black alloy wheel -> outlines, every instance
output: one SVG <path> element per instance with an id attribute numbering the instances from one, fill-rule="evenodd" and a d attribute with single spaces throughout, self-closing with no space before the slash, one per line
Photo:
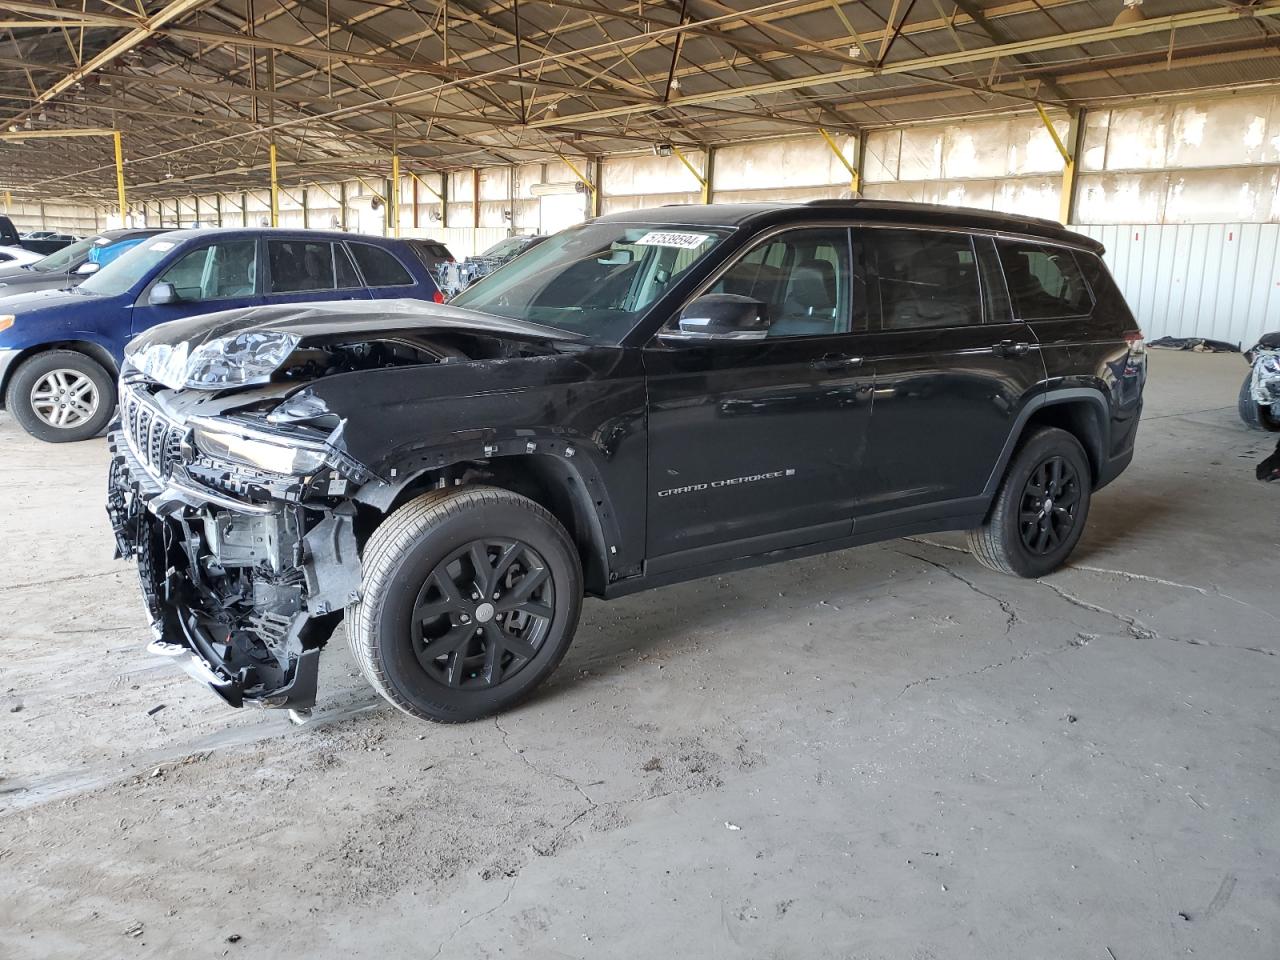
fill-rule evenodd
<path id="1" fill-rule="evenodd" d="M 1092 492 L 1093 478 L 1089 460 L 1078 438 L 1061 428 L 1042 426 L 1034 428 L 1021 440 L 981 526 L 969 532 L 968 541 L 976 559 L 993 570 L 1028 578 L 1043 577 L 1062 566 L 1075 548 L 1087 522 Z"/>
<path id="2" fill-rule="evenodd" d="M 418 592 L 412 618 L 413 650 L 425 671 L 445 686 L 467 690 L 488 688 L 512 679 L 533 660 L 551 628 L 555 605 L 554 584 L 545 560 L 533 547 L 520 541 L 500 538 L 477 539 L 456 550 L 439 563 Z"/>
<path id="3" fill-rule="evenodd" d="M 1076 525 L 1076 511 L 1080 503 L 1081 486 L 1079 476 L 1074 467 L 1063 456 L 1055 455 L 1040 462 L 1032 471 L 1024 487 L 1019 522 L 1020 534 L 1024 545 L 1033 555 L 1044 556 L 1053 553 L 1070 535 Z"/>
<path id="4" fill-rule="evenodd" d="M 361 549 L 363 580 L 360 599 L 346 609 L 346 630 L 355 659 L 371 685 L 398 709 L 419 718 L 443 722 L 465 722 L 505 710 L 524 699 L 553 671 L 569 647 L 576 630 L 583 596 L 583 576 L 577 547 L 557 518 L 541 505 L 512 491 L 481 484 L 431 490 L 400 506 L 382 521 Z"/>

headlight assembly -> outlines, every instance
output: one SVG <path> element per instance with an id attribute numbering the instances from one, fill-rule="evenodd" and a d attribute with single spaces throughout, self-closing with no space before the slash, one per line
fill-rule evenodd
<path id="1" fill-rule="evenodd" d="M 186 341 L 174 345 L 158 343 L 136 348 L 126 354 L 130 363 L 144 374 L 171 389 L 232 387 L 266 383 L 297 346 L 298 336 L 273 331 L 243 333 L 211 340 L 191 348 Z"/>
<path id="2" fill-rule="evenodd" d="M 327 452 L 322 444 L 312 442 L 270 438 L 250 430 L 241 430 L 231 425 L 208 421 L 196 421 L 193 431 L 193 440 L 197 450 L 208 457 L 239 463 L 277 474 L 299 476 L 315 472 L 327 464 Z"/>
<path id="3" fill-rule="evenodd" d="M 297 346 L 298 337 L 286 333 L 267 331 L 240 334 L 207 342 L 192 350 L 185 366 L 186 385 L 191 387 L 210 386 L 238 386 L 268 382 L 271 376 L 284 362 Z"/>

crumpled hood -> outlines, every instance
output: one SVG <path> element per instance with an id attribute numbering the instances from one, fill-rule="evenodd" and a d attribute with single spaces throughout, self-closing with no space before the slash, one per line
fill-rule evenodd
<path id="1" fill-rule="evenodd" d="M 362 301 L 329 301 L 241 308 L 181 319 L 155 326 L 132 340 L 126 351 L 127 356 L 161 346 L 173 348 L 185 343 L 190 350 L 212 340 L 250 333 L 284 333 L 296 336 L 301 344 L 376 336 L 459 331 L 523 341 L 579 340 L 579 335 L 545 326 L 413 299 Z"/>

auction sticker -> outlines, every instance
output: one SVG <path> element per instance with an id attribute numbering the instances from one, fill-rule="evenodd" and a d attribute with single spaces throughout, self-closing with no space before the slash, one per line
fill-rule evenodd
<path id="1" fill-rule="evenodd" d="M 636 241 L 636 245 L 671 247 L 685 249 L 696 248 L 709 239 L 709 235 L 697 233 L 662 231 L 651 231 Z"/>

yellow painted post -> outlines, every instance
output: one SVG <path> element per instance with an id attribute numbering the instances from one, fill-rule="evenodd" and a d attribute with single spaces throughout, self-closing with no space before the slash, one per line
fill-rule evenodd
<path id="1" fill-rule="evenodd" d="M 593 217 L 598 215 L 598 190 L 596 185 L 586 176 L 577 167 L 568 157 L 558 152 L 557 155 L 569 168 L 574 175 L 585 187 L 591 195 L 591 208 Z"/>
<path id="2" fill-rule="evenodd" d="M 113 132 L 114 152 L 118 199 L 122 227 L 127 226 L 126 219 L 126 195 L 123 163 L 121 134 L 118 130 Z"/>
<path id="3" fill-rule="evenodd" d="M 710 202 L 710 190 L 711 148 L 707 149 L 707 169 L 706 173 L 699 172 L 679 148 L 672 144 L 672 151 L 677 157 L 699 182 L 701 203 L 705 204 Z"/>
<path id="4" fill-rule="evenodd" d="M 1071 216 L 1075 185 L 1076 168 L 1075 159 L 1063 141 L 1047 112 L 1041 104 L 1037 103 L 1036 108 L 1041 119 L 1063 159 L 1064 163 L 1060 199 L 1060 223 L 1067 224 Z"/>
<path id="5" fill-rule="evenodd" d="M 391 201 L 390 207 L 393 220 L 393 235 L 398 238 L 401 234 L 400 219 L 400 163 L 398 153 L 392 153 L 392 178 Z"/>
<path id="6" fill-rule="evenodd" d="M 860 174 L 856 166 L 847 159 L 834 139 L 824 128 L 818 128 L 820 133 L 830 149 L 837 157 L 850 174 L 850 188 L 853 194 L 858 194 L 860 190 Z"/>
<path id="7" fill-rule="evenodd" d="M 278 226 L 279 214 L 279 187 L 277 171 L 277 152 L 275 143 L 270 143 L 269 148 L 270 178 L 270 201 L 271 205 L 270 216 L 270 224 L 273 228 Z"/>

